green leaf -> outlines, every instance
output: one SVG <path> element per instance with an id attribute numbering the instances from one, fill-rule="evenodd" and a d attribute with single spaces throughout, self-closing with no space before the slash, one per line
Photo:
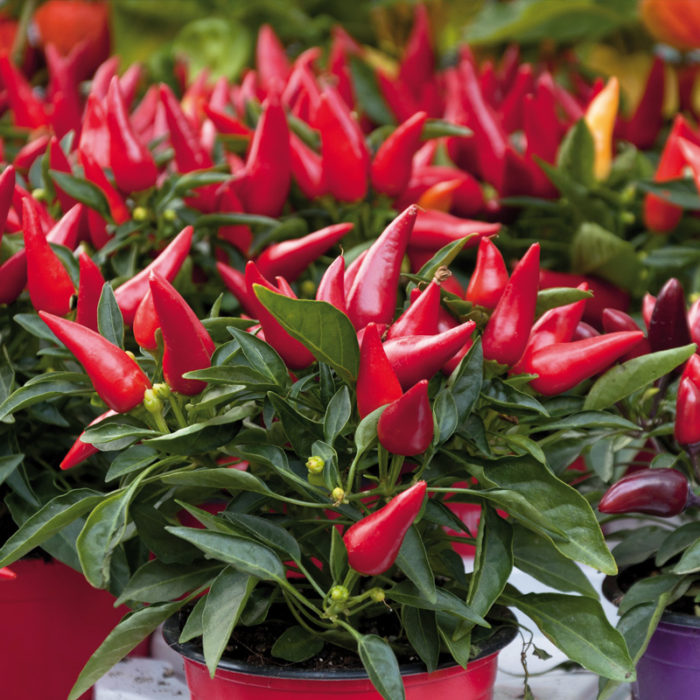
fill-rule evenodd
<path id="1" fill-rule="evenodd" d="M 196 563 L 191 565 L 175 564 L 167 564 L 157 560 L 147 561 L 133 575 L 115 603 L 115 605 L 122 604 L 132 601 L 147 603 L 154 603 L 165 602 L 175 599 L 200 587 L 215 577 L 220 571 L 221 565 Z"/>
<path id="2" fill-rule="evenodd" d="M 286 629 L 274 643 L 271 650 L 272 655 L 293 663 L 304 661 L 318 654 L 323 648 L 324 644 L 323 640 L 309 630 L 299 625 L 295 625 Z"/>
<path id="3" fill-rule="evenodd" d="M 251 334 L 231 326 L 227 330 L 239 344 L 244 355 L 251 367 L 260 372 L 279 387 L 286 388 L 290 385 L 290 378 L 286 365 L 277 352 L 266 342 Z"/>
<path id="4" fill-rule="evenodd" d="M 290 403 L 280 396 L 268 391 L 268 398 L 279 418 L 285 433 L 294 451 L 301 459 L 312 455 L 312 444 L 323 437 L 323 429 L 321 424 L 308 418 L 296 410 Z"/>
<path id="5" fill-rule="evenodd" d="M 401 545 L 396 561 L 397 566 L 415 585 L 428 602 L 437 603 L 437 597 L 435 585 L 435 577 L 430 565 L 422 539 L 416 527 L 412 525 L 408 530 Z"/>
<path id="6" fill-rule="evenodd" d="M 327 302 L 289 298 L 281 294 L 277 294 L 259 285 L 254 285 L 256 296 L 290 335 L 301 343 L 313 354 L 316 359 L 331 366 L 345 382 L 352 383 L 356 380 L 359 364 L 359 348 L 355 329 L 347 316 Z"/>
<path id="7" fill-rule="evenodd" d="M 441 119 L 433 119 L 426 120 L 421 135 L 422 140 L 427 140 L 449 136 L 458 137 L 467 137 L 473 134 L 472 130 L 465 126 Z"/>
<path id="8" fill-rule="evenodd" d="M 124 323 L 121 311 L 117 302 L 113 289 L 109 283 L 104 283 L 98 304 L 97 316 L 98 327 L 100 334 L 115 345 L 123 349 L 124 347 Z"/>
<path id="9" fill-rule="evenodd" d="M 440 643 L 436 619 L 436 614 L 432 611 L 421 610 L 408 606 L 402 606 L 402 623 L 409 642 L 413 648 L 418 654 L 430 673 L 437 668 L 440 650 Z"/>
<path id="10" fill-rule="evenodd" d="M 233 492 L 244 491 L 266 495 L 272 495 L 271 491 L 264 482 L 249 472 L 236 469 L 222 468 L 200 469 L 195 472 L 189 471 L 177 473 L 164 474 L 159 478 L 163 483 L 178 486 L 186 486 L 221 489 Z"/>
<path id="11" fill-rule="evenodd" d="M 634 679 L 634 665 L 621 634 L 609 624 L 599 602 L 591 598 L 552 593 L 509 595 L 504 596 L 506 603 L 515 606 L 533 620 L 545 635 L 549 639 L 570 658 L 592 671 L 613 680 L 630 681 Z"/>
<path id="12" fill-rule="evenodd" d="M 438 439 L 439 445 L 449 440 L 458 428 L 459 420 L 459 414 L 456 402 L 453 393 L 446 389 L 442 389 L 437 395 L 433 403 L 433 409 L 438 427 Z"/>
<path id="13" fill-rule="evenodd" d="M 700 571 L 700 539 L 698 539 L 684 551 L 679 562 L 672 567 L 671 571 L 676 574 L 685 574 L 694 573 Z"/>
<path id="14" fill-rule="evenodd" d="M 592 410 L 588 410 L 575 413 L 559 420 L 555 420 L 546 424 L 547 431 L 595 429 L 638 430 L 638 426 L 634 423 L 618 415 L 602 411 Z M 541 430 L 540 426 L 537 430 Z"/>
<path id="15" fill-rule="evenodd" d="M 101 189 L 91 182 L 85 179 L 78 178 L 70 174 L 50 169 L 49 173 L 56 186 L 62 190 L 68 195 L 79 202 L 96 211 L 105 219 L 111 221 L 111 212 L 106 198 Z"/>
<path id="16" fill-rule="evenodd" d="M 239 423 L 244 419 L 257 413 L 257 408 L 250 403 L 236 406 L 224 414 L 215 417 L 203 422 L 193 424 L 169 434 L 145 440 L 144 444 L 170 454 L 181 455 L 193 455 L 207 452 L 232 441 L 240 425 L 235 428 L 231 424 Z"/>
<path id="17" fill-rule="evenodd" d="M 513 551 L 514 555 L 514 564 L 517 568 L 550 587 L 560 591 L 570 591 L 594 598 L 599 597 L 589 579 L 573 561 L 563 555 L 546 539 L 523 527 L 513 527 L 514 537 Z"/>
<path id="18" fill-rule="evenodd" d="M 210 384 L 241 386 L 257 391 L 279 390 L 279 385 L 264 374 L 246 365 L 235 365 L 223 364 L 185 373 L 186 378 L 202 380 Z"/>
<path id="19" fill-rule="evenodd" d="M 285 569 L 278 556 L 269 548 L 246 539 L 215 532 L 211 532 L 195 528 L 177 527 L 167 527 L 167 531 L 191 543 L 203 552 L 206 556 L 230 565 L 240 571 L 263 580 L 283 581 L 285 576 Z"/>
<path id="20" fill-rule="evenodd" d="M 354 91 L 359 105 L 375 124 L 395 124 L 395 119 L 391 111 L 388 107 L 379 89 L 374 72 L 368 64 L 355 56 L 350 56 L 350 70 Z"/>
<path id="21" fill-rule="evenodd" d="M 593 298 L 593 293 L 589 291 L 585 291 L 569 287 L 557 287 L 540 290 L 537 295 L 536 317 L 540 317 L 548 310 L 573 303 L 582 299 Z"/>
<path id="22" fill-rule="evenodd" d="M 103 499 L 103 495 L 89 489 L 76 489 L 65 494 L 55 497 L 26 520 L 17 531 L 8 538 L 0 549 L 0 568 L 8 565 L 19 559 L 27 553 L 47 540 L 87 512 Z"/>
<path id="23" fill-rule="evenodd" d="M 91 585 L 97 588 L 107 588 L 110 581 L 110 567 L 114 553 L 127 532 L 129 506 L 140 488 L 141 482 L 154 468 L 150 467 L 141 472 L 126 489 L 114 492 L 99 503 L 91 512 L 77 539 L 76 546 L 82 569 L 85 577 Z"/>
<path id="24" fill-rule="evenodd" d="M 0 345 L 0 405 L 8 398 L 12 391 L 14 384 L 15 376 L 15 372 L 6 347 L 5 345 Z M 48 330 L 46 324 L 42 322 L 42 325 Z"/>
<path id="25" fill-rule="evenodd" d="M 22 328 L 32 335 L 40 339 L 45 340 L 52 344 L 60 344 L 60 342 L 44 321 L 37 314 L 16 314 L 13 318 Z"/>
<path id="26" fill-rule="evenodd" d="M 298 542 L 288 530 L 272 522 L 270 518 L 247 514 L 225 511 L 223 514 L 227 521 L 231 523 L 235 529 L 245 536 L 255 540 L 266 546 L 280 551 L 298 563 L 302 557 Z"/>
<path id="27" fill-rule="evenodd" d="M 194 223 L 195 228 L 228 226 L 237 225 L 257 226 L 266 227 L 273 227 L 279 225 L 279 220 L 261 215 L 242 213 L 225 213 L 221 212 L 199 216 Z"/>
<path id="28" fill-rule="evenodd" d="M 541 415 L 547 416 L 548 412 L 542 404 L 532 396 L 521 391 L 501 380 L 497 378 L 493 378 L 484 383 L 482 393 L 484 397 L 497 404 L 511 409 L 533 411 Z"/>
<path id="29" fill-rule="evenodd" d="M 13 454 L 0 457 L 0 485 L 6 481 L 15 471 L 24 460 L 24 454 Z"/>
<path id="30" fill-rule="evenodd" d="M 191 192 L 197 188 L 224 183 L 230 179 L 230 174 L 214 171 L 210 169 L 200 170 L 192 171 L 178 177 L 173 190 L 176 195 L 180 196 Z"/>
<path id="31" fill-rule="evenodd" d="M 196 637 L 202 637 L 203 623 L 202 618 L 203 610 L 207 600 L 207 596 L 203 596 L 198 599 L 182 628 L 178 641 L 182 644 Z"/>
<path id="32" fill-rule="evenodd" d="M 331 548 L 329 560 L 331 574 L 334 582 L 342 581 L 347 571 L 348 563 L 347 551 L 341 534 L 335 526 L 331 531 Z"/>
<path id="33" fill-rule="evenodd" d="M 142 438 L 159 435 L 158 431 L 156 431 L 129 423 L 122 423 L 109 420 L 105 420 L 87 428 L 81 436 L 80 441 L 97 446 L 107 445 L 109 449 L 116 449 Z M 115 446 L 110 444 L 118 441 L 124 441 Z"/>
<path id="34" fill-rule="evenodd" d="M 685 592 L 690 584 L 690 581 L 686 581 L 684 586 L 680 577 L 670 574 L 660 574 L 658 575 L 636 581 L 623 596 L 618 609 L 618 614 L 623 615 L 629 610 L 638 605 L 643 604 L 657 600 L 660 596 L 665 595 L 669 597 L 675 588 L 681 588 L 681 594 Z"/>
<path id="35" fill-rule="evenodd" d="M 467 602 L 478 615 L 485 616 L 502 592 L 512 571 L 513 563 L 513 530 L 510 524 L 498 515 L 493 507 L 483 506 L 480 519 L 474 564 L 474 571 L 471 578 Z M 469 628 L 462 628 L 460 632 L 465 633 Z"/>
<path id="36" fill-rule="evenodd" d="M 569 130 L 562 141 L 557 154 L 557 167 L 568 174 L 575 181 L 589 188 L 593 186 L 595 180 L 594 175 L 594 169 L 595 151 L 593 137 L 583 117 L 575 123 Z"/>
<path id="37" fill-rule="evenodd" d="M 584 409 L 589 410 L 603 409 L 613 405 L 620 400 L 645 387 L 657 379 L 667 374 L 687 360 L 695 352 L 696 344 L 690 344 L 641 356 L 627 361 L 610 369 L 595 382 L 589 391 L 584 404 Z"/>
<path id="38" fill-rule="evenodd" d="M 607 279 L 624 288 L 634 288 L 638 283 L 642 270 L 641 262 L 632 244 L 593 222 L 587 222 L 582 224 L 574 235 L 571 246 L 572 268 L 577 272 L 585 274 L 592 273 Z"/>
<path id="39" fill-rule="evenodd" d="M 464 635 L 458 635 L 460 622 L 452 616 L 446 613 L 438 612 L 436 616 L 439 634 L 445 646 L 457 664 L 466 669 L 472 652 L 471 637 L 471 632 Z"/>
<path id="40" fill-rule="evenodd" d="M 700 210 L 700 197 L 696 186 L 694 182 L 691 178 L 680 179 L 661 182 L 645 181 L 637 181 L 636 186 L 642 191 L 652 194 L 669 203 L 674 204 L 687 210 L 696 211 Z"/>
<path id="41" fill-rule="evenodd" d="M 655 559 L 655 564 L 660 567 L 667 563 L 671 559 L 697 540 L 700 540 L 700 522 L 692 522 L 681 526 L 671 532 L 663 541 L 659 547 Z"/>
<path id="42" fill-rule="evenodd" d="M 213 678 L 222 655 L 225 650 L 232 632 L 239 619 L 246 604 L 257 583 L 257 579 L 253 576 L 230 568 L 225 568 L 214 581 L 208 594 L 202 613 L 202 639 L 203 651 L 208 670 Z"/>
<path id="43" fill-rule="evenodd" d="M 15 412 L 43 401 L 61 396 L 85 394 L 94 391 L 89 379 L 86 374 L 71 372 L 53 372 L 39 375 L 14 391 L 0 406 L 0 420 Z"/>
<path id="44" fill-rule="evenodd" d="M 138 444 L 130 447 L 117 455 L 111 464 L 105 477 L 106 482 L 110 481 L 146 467 L 158 459 L 158 452 L 144 445 Z"/>
<path id="45" fill-rule="evenodd" d="M 456 258 L 470 239 L 477 234 L 471 234 L 458 240 L 452 242 L 439 249 L 418 271 L 417 276 L 426 281 L 432 280 L 438 269 L 443 266 L 448 267 Z"/>
<path id="46" fill-rule="evenodd" d="M 87 691 L 119 661 L 155 630 L 159 625 L 176 612 L 186 603 L 188 599 L 184 599 L 166 604 L 146 607 L 128 615 L 113 629 L 105 640 L 90 658 L 84 667 L 70 693 L 68 700 L 78 700 L 83 693 Z"/>
<path id="47" fill-rule="evenodd" d="M 402 700 L 406 697 L 398 663 L 391 647 L 385 640 L 376 635 L 363 635 L 357 640 L 358 646 L 358 653 L 372 683 L 377 690 L 385 700 Z"/>
<path id="48" fill-rule="evenodd" d="M 328 403 L 325 413 L 323 423 L 324 441 L 332 446 L 335 440 L 341 433 L 349 421 L 352 414 L 352 402 L 350 396 L 349 388 L 345 385 L 335 393 Z"/>
<path id="49" fill-rule="evenodd" d="M 618 571 L 614 560 L 605 542 L 596 517 L 588 501 L 577 491 L 557 478 L 542 464 L 529 457 L 506 458 L 489 462 L 487 470 L 468 463 L 464 465 L 486 490 L 479 492 L 482 496 L 497 504 L 527 528 L 542 536 L 546 536 L 563 555 L 613 575 Z M 464 463 L 455 453 L 447 453 L 458 462 Z"/>
<path id="50" fill-rule="evenodd" d="M 447 385 L 457 406 L 458 411 L 459 423 L 463 423 L 469 416 L 479 397 L 482 388 L 483 376 L 483 356 L 481 339 L 478 338 L 461 361 L 448 380 Z"/>

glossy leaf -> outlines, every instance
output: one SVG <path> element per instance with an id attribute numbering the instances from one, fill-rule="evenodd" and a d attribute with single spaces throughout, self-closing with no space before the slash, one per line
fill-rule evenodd
<path id="1" fill-rule="evenodd" d="M 367 673 L 374 686 L 385 700 L 403 700 L 405 696 L 403 684 L 397 660 L 393 651 L 387 641 L 376 635 L 363 635 L 358 640 L 358 652 Z"/>

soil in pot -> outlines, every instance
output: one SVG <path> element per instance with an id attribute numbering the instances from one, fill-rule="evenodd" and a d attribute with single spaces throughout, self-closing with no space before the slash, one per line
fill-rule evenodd
<path id="1" fill-rule="evenodd" d="M 359 659 L 353 652 L 327 644 L 318 655 L 301 663 L 291 663 L 272 656 L 270 650 L 272 642 L 294 622 L 273 618 L 269 624 L 252 627 L 239 626 L 234 633 L 214 679 L 210 678 L 199 641 L 179 644 L 177 640 L 186 617 L 186 613 L 166 621 L 163 634 L 169 645 L 185 656 L 185 668 L 193 700 L 278 700 L 289 697 L 312 697 L 316 700 L 331 700 L 340 696 L 351 697 L 355 700 L 374 700 L 381 697 L 368 679 Z M 399 657 L 408 700 L 433 700 L 436 693 L 442 694 L 441 700 L 491 700 L 495 680 L 498 652 L 512 640 L 517 632 L 513 615 L 504 609 L 502 620 L 506 622 L 482 639 L 475 639 L 475 657 L 464 670 L 447 657 L 435 672 L 428 673 L 415 655 L 410 653 Z M 389 614 L 375 620 L 362 632 L 378 634 L 390 638 L 398 632 L 398 623 L 395 615 Z"/>

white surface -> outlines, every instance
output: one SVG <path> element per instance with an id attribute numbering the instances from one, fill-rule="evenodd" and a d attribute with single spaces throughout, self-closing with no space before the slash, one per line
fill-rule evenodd
<path id="1" fill-rule="evenodd" d="M 159 628 L 153 635 L 151 645 L 151 659 L 130 658 L 122 662 L 96 684 L 94 700 L 191 700 L 184 681 L 184 673 L 181 657 L 166 645 Z M 518 621 L 533 633 L 533 645 L 546 651 L 552 657 L 543 661 L 532 654 L 531 646 L 526 658 L 530 675 L 529 684 L 536 700 L 594 700 L 597 694 L 598 676 L 585 670 L 569 671 L 555 670 L 555 667 L 566 660 L 566 656 L 541 634 L 533 622 L 516 610 Z M 499 654 L 499 668 L 493 700 L 519 700 L 523 693 L 523 672 L 521 660 L 523 638 L 519 635 Z M 524 593 L 552 590 L 515 568 L 509 582 Z M 587 568 L 586 573 L 597 591 L 601 590 L 603 574 Z M 616 608 L 603 598 L 601 603 L 612 624 L 616 622 Z M 624 685 L 612 700 L 630 700 L 629 688 Z"/>

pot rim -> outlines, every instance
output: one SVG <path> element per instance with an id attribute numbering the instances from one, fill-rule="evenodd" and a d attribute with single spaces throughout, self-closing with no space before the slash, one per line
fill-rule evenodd
<path id="1" fill-rule="evenodd" d="M 684 613 L 665 610 L 662 615 L 660 622 L 674 625 L 700 629 L 700 617 Z M 602 586 L 602 591 L 606 598 L 617 607 L 619 605 L 624 593 L 618 583 L 618 575 L 609 575 L 604 578 Z"/>
<path id="2" fill-rule="evenodd" d="M 257 666 L 236 660 L 222 658 L 217 665 L 220 669 L 249 675 L 304 680 L 367 679 L 368 676 L 364 669 L 312 670 L 270 666 Z M 509 644 L 517 634 L 518 628 L 517 621 L 512 611 L 504 607 L 502 617 L 509 619 L 512 624 L 503 624 L 485 643 L 480 653 L 468 662 L 471 663 L 495 654 Z M 164 622 L 162 634 L 167 644 L 174 650 L 186 658 L 204 665 L 206 664 L 203 654 L 193 642 L 178 643 L 178 639 L 180 631 L 179 614 L 175 613 Z M 400 665 L 401 676 L 415 675 L 428 672 L 422 663 Z M 456 662 L 450 661 L 439 665 L 435 671 L 456 667 Z"/>

